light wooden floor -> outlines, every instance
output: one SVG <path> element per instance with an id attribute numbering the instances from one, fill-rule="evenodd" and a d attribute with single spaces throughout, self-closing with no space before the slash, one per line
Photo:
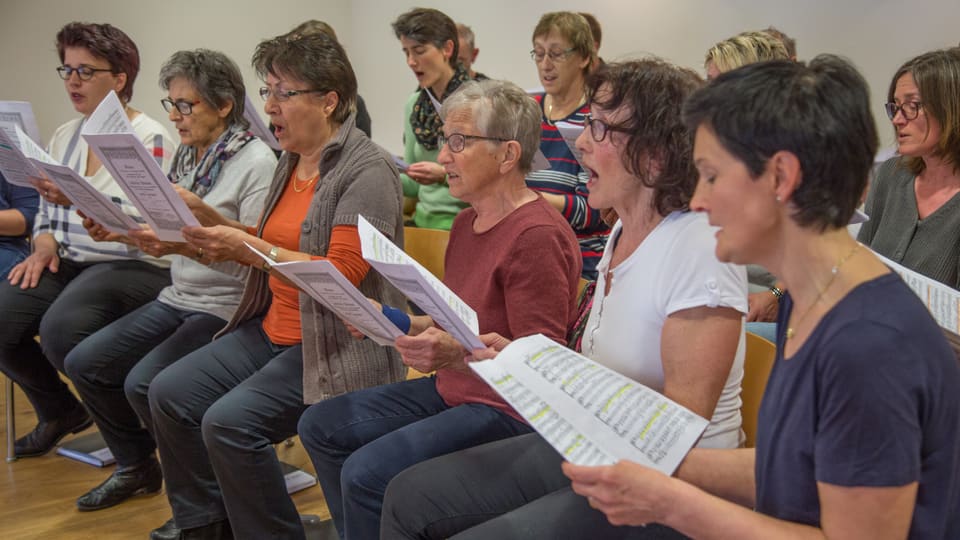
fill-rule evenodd
<path id="1" fill-rule="evenodd" d="M 62 457 L 52 452 L 43 457 L 22 459 L 12 463 L 3 463 L 6 471 L 0 479 L 0 539 L 7 540 L 59 539 L 82 540 L 147 539 L 150 530 L 162 525 L 171 515 L 164 493 L 136 498 L 111 508 L 93 512 L 77 512 L 75 505 L 75 499 L 103 481 L 112 471 L 112 467 L 101 469 Z M 318 514 L 323 520 L 330 517 L 320 489 L 315 486 L 293 495 L 293 499 L 301 514 Z M 17 435 L 21 436 L 34 428 L 36 419 L 30 404 L 17 387 L 15 401 Z M 313 468 L 298 440 L 291 449 L 280 444 L 278 452 L 282 460 L 313 473 Z M 5 403 L 0 399 L 0 433 L 5 442 Z M 4 441 L 2 456 L 7 455 Z"/>

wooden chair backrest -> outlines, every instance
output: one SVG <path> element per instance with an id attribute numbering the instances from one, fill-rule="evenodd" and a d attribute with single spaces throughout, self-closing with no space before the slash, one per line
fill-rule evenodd
<path id="1" fill-rule="evenodd" d="M 744 373 L 741 393 L 742 405 L 741 409 L 742 427 L 746 436 L 745 447 L 753 447 L 755 443 L 758 414 L 765 387 L 776 356 L 776 346 L 769 341 L 749 332 L 746 335 L 746 350 L 744 366 Z"/>
<path id="2" fill-rule="evenodd" d="M 449 241 L 449 231 L 436 229 L 430 229 L 406 226 L 404 230 L 404 251 L 425 267 L 439 279 L 443 279 L 444 273 L 444 260 L 446 248 Z"/>

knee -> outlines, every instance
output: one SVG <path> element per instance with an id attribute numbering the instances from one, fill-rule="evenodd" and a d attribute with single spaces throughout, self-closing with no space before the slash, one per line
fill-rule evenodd
<path id="1" fill-rule="evenodd" d="M 350 455 L 343 463 L 340 480 L 342 493 L 345 498 L 367 495 L 371 493 L 383 493 L 396 472 L 387 462 L 390 461 L 388 456 L 376 455 L 372 452 L 368 452 L 362 447 Z"/>
<path id="2" fill-rule="evenodd" d="M 315 456 L 322 458 L 333 444 L 329 430 L 326 428 L 324 420 L 332 417 L 329 412 L 323 410 L 330 402 L 328 401 L 311 406 L 304 411 L 299 420 L 297 429 L 302 443 L 312 457 Z"/>
<path id="3" fill-rule="evenodd" d="M 138 413 L 149 408 L 148 394 L 149 382 L 143 380 L 137 375 L 137 371 L 133 370 L 128 375 L 124 381 L 123 389 L 127 400 Z M 68 357 L 68 367 L 69 365 L 69 355 Z"/>
<path id="4" fill-rule="evenodd" d="M 204 414 L 201 421 L 201 433 L 204 444 L 210 456 L 232 450 L 248 451 L 263 446 L 269 446 L 270 442 L 262 432 L 258 423 L 250 418 L 244 413 L 245 409 L 225 400 L 219 400 L 211 405 Z"/>
<path id="5" fill-rule="evenodd" d="M 412 534 L 401 535 L 405 537 L 413 537 L 412 530 L 423 530 L 424 523 L 418 523 L 424 504 L 425 498 L 437 492 L 428 490 L 425 481 L 429 476 L 429 471 L 423 470 L 424 462 L 406 469 L 395 476 L 389 483 L 385 492 L 382 511 L 382 530 L 407 531 Z"/>
<path id="6" fill-rule="evenodd" d="M 77 343 L 76 337 L 77 331 L 71 322 L 71 318 L 58 315 L 54 310 L 49 310 L 41 320 L 39 328 L 40 344 L 45 357 L 59 370 L 64 371 L 65 357 Z"/>
<path id="7" fill-rule="evenodd" d="M 159 419 L 166 418 L 176 419 L 180 416 L 174 408 L 179 401 L 180 390 L 184 387 L 183 381 L 174 376 L 165 376 L 165 372 L 161 372 L 152 381 L 147 390 L 147 405 L 152 415 Z"/>

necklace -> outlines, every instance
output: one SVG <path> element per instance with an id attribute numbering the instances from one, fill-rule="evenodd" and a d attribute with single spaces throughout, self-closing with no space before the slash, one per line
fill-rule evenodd
<path id="1" fill-rule="evenodd" d="M 832 284 L 835 280 L 841 268 L 860 248 L 861 244 L 858 242 L 851 251 L 844 256 L 831 268 L 831 275 L 825 286 L 821 289 L 812 303 L 796 321 L 794 326 L 787 326 L 786 338 L 791 339 L 795 334 L 794 327 L 799 326 L 821 299 L 826 291 L 830 288 Z"/>
<path id="2" fill-rule="evenodd" d="M 319 178 L 319 172 L 315 175 L 307 179 L 303 180 L 298 177 L 294 171 L 294 179 L 292 188 L 296 193 L 300 193 L 308 189 L 313 182 Z M 298 182 L 305 182 L 302 187 L 298 187 Z"/>

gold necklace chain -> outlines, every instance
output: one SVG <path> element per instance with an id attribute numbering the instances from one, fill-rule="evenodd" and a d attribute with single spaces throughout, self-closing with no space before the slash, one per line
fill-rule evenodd
<path id="1" fill-rule="evenodd" d="M 862 245 L 858 242 L 853 249 L 837 262 L 831 269 L 831 276 L 826 285 L 820 291 L 812 303 L 796 321 L 794 325 L 788 327 L 786 333 L 786 338 L 791 339 L 795 334 L 794 326 L 799 326 L 821 299 L 825 293 L 831 286 L 835 280 L 841 268 L 858 250 Z"/>
<path id="2" fill-rule="evenodd" d="M 297 193 L 301 193 L 310 187 L 313 182 L 318 179 L 319 175 L 319 171 L 317 174 L 305 180 L 300 179 L 294 172 L 293 184 L 292 189 Z M 298 182 L 307 182 L 302 187 L 298 188 Z"/>
<path id="3" fill-rule="evenodd" d="M 545 106 L 547 107 L 545 116 L 548 125 L 554 125 L 555 120 L 551 118 L 554 104 L 554 100 L 552 96 L 545 94 L 544 101 L 549 97 L 551 102 Z M 586 100 L 585 93 L 582 93 L 578 102 L 572 111 L 575 111 L 585 104 Z"/>

